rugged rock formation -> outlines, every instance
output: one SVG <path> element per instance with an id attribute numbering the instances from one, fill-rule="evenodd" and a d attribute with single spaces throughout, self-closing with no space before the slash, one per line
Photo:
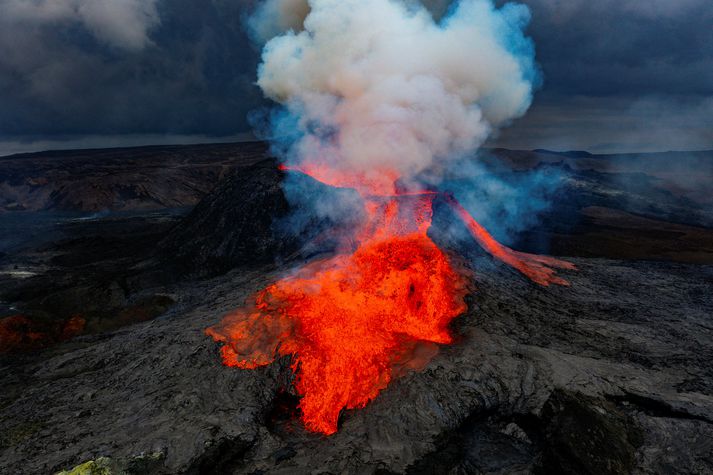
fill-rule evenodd
<path id="1" fill-rule="evenodd" d="M 291 203 L 283 190 L 285 173 L 279 170 L 277 160 L 268 158 L 244 169 L 228 179 L 195 207 L 189 215 L 160 242 L 158 248 L 162 256 L 161 265 L 177 265 L 182 273 L 205 276 L 221 273 L 241 265 L 257 265 L 273 263 L 295 257 L 295 253 L 310 254 L 332 250 L 334 243 L 330 240 L 329 232 L 336 227 L 348 225 L 348 219 L 312 215 L 314 208 L 309 202 L 324 201 L 340 202 L 344 195 L 353 195 L 349 191 L 333 189 L 303 175 L 291 175 L 288 182 L 297 190 L 304 189 L 309 201 Z"/>
<path id="2" fill-rule="evenodd" d="M 290 209 L 281 187 L 283 175 L 273 160 L 267 159 L 228 179 L 195 207 L 192 211 L 159 245 L 165 256 L 164 261 L 174 262 L 182 266 L 188 272 L 197 272 L 207 275 L 223 272 L 247 261 L 253 261 L 257 264 L 264 264 L 267 260 L 272 261 L 281 248 L 294 248 L 294 244 L 277 240 L 273 220 L 285 216 Z"/>

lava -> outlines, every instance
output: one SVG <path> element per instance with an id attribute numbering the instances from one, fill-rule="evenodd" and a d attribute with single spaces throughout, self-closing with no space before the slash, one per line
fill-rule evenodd
<path id="1" fill-rule="evenodd" d="M 413 357 L 417 344 L 449 344 L 452 340 L 448 324 L 467 309 L 464 300 L 467 278 L 456 270 L 445 253 L 427 235 L 432 219 L 434 198 L 441 195 L 464 222 L 480 245 L 493 256 L 512 266 L 537 283 L 567 285 L 566 281 L 556 276 L 553 267 L 572 269 L 573 265 L 553 258 L 520 253 L 497 243 L 451 195 L 431 191 L 399 192 L 393 174 L 386 169 L 380 179 L 336 172 L 323 167 L 300 167 L 295 169 L 331 186 L 356 189 L 363 198 L 367 218 L 356 234 L 354 250 L 308 264 L 295 273 L 274 283 L 256 295 L 252 306 L 229 315 L 219 324 L 206 330 L 207 334 L 222 344 L 221 353 L 225 365 L 245 369 L 251 369 L 270 364 L 277 355 L 292 356 L 296 390 L 301 397 L 299 406 L 306 429 L 325 434 L 336 433 L 339 414 L 345 408 L 360 408 L 376 397 Z"/>
<path id="2" fill-rule="evenodd" d="M 0 354 L 13 352 L 37 350 L 58 342 L 67 341 L 83 333 L 86 322 L 83 316 L 76 315 L 64 321 L 58 322 L 47 322 L 29 318 L 23 314 L 0 318 Z"/>

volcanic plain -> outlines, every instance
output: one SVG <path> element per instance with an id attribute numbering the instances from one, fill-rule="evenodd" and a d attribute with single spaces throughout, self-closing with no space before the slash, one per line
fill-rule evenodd
<path id="1" fill-rule="evenodd" d="M 425 368 L 401 375 L 364 408 L 341 412 L 338 432 L 328 437 L 303 429 L 289 356 L 252 371 L 222 366 L 218 346 L 203 331 L 246 303 L 254 293 L 298 265 L 335 252 L 329 231 L 343 224 L 322 219 L 304 221 L 298 231 L 275 225 L 301 212 L 281 190 L 286 176 L 263 143 L 233 144 L 55 152 L 0 157 L 0 473 L 55 473 L 76 468 L 131 474 L 198 473 L 365 473 L 602 474 L 713 473 L 713 192 L 713 152 L 611 155 L 571 152 L 488 150 L 480 157 L 503 182 L 518 183 L 518 176 L 534 172 L 555 175 L 558 183 L 531 224 L 509 238 L 514 249 L 555 255 L 576 264 L 579 270 L 561 272 L 572 286 L 539 287 L 489 256 L 457 228 L 449 207 L 436 204 L 430 236 L 469 275 L 468 310 L 452 324 L 455 344 L 441 346 Z M 302 186 L 323 197 L 336 192 L 304 176 Z"/>

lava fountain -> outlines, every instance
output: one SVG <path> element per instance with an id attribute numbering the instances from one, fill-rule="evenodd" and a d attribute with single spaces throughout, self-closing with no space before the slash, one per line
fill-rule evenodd
<path id="1" fill-rule="evenodd" d="M 310 430 L 327 434 L 335 433 L 341 409 L 362 407 L 388 385 L 396 370 L 407 364 L 412 349 L 420 342 L 447 344 L 453 340 L 447 325 L 466 310 L 464 301 L 466 278 L 454 269 L 447 256 L 427 235 L 432 219 L 433 199 L 439 194 L 430 190 L 384 195 L 384 189 L 363 182 L 357 190 L 364 198 L 366 218 L 355 239 L 356 249 L 351 253 L 341 253 L 332 258 L 310 263 L 291 276 L 276 282 L 257 294 L 254 307 L 227 316 L 222 323 L 207 330 L 207 334 L 223 345 L 221 349 L 224 365 L 247 369 L 251 369 L 270 364 L 276 355 L 291 355 L 296 376 L 295 388 L 302 397 L 300 407 L 304 424 Z M 552 267 L 573 269 L 572 264 L 549 257 L 519 253 L 497 243 L 450 194 L 442 194 L 485 250 L 542 285 L 568 283 L 555 275 Z M 313 177 L 331 185 L 344 185 L 331 182 L 317 173 Z"/>
<path id="2" fill-rule="evenodd" d="M 441 18 L 415 0 L 265 0 L 253 20 L 253 27 L 265 41 L 257 83 L 267 97 L 284 106 L 270 118 L 274 149 L 290 173 L 303 173 L 329 186 L 355 189 L 361 198 L 364 218 L 333 257 L 312 262 L 256 294 L 251 305 L 230 315 L 206 332 L 220 344 L 224 364 L 246 370 L 270 364 L 276 355 L 291 356 L 302 419 L 309 431 L 334 434 L 341 409 L 363 407 L 405 369 L 421 366 L 428 357 L 413 358 L 424 347 L 452 342 L 449 323 L 465 311 L 466 278 L 428 236 L 436 197 L 449 204 L 484 250 L 541 285 L 568 284 L 553 269 L 574 267 L 554 258 L 519 253 L 497 243 L 451 194 L 424 190 L 418 176 L 437 176 L 479 147 L 493 130 L 524 114 L 530 104 L 536 72 L 532 42 L 521 32 L 529 19 L 528 7 L 511 3 L 497 9 L 491 0 L 460 0 Z M 284 185 L 285 194 L 295 191 Z"/>

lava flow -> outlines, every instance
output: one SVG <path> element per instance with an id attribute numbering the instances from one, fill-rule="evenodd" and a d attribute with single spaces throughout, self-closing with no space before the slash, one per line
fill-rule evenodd
<path id="1" fill-rule="evenodd" d="M 419 343 L 446 344 L 453 341 L 447 325 L 466 310 L 464 301 L 466 278 L 456 271 L 446 256 L 427 235 L 432 219 L 432 203 L 438 192 L 398 193 L 393 181 L 342 181 L 338 175 L 318 169 L 296 169 L 330 186 L 355 187 L 364 200 L 367 218 L 356 236 L 356 249 L 351 253 L 341 253 L 332 258 L 309 263 L 292 275 L 273 284 L 257 294 L 254 307 L 229 315 L 218 325 L 207 329 L 207 334 L 223 345 L 221 349 L 224 365 L 251 369 L 270 364 L 277 355 L 292 355 L 296 390 L 301 396 L 300 407 L 304 424 L 310 430 L 327 434 L 335 433 L 341 409 L 362 407 L 384 389 L 400 369 L 413 363 L 413 353 Z M 513 266 L 539 284 L 567 284 L 549 267 L 574 268 L 571 264 L 551 258 L 519 253 L 497 243 L 451 195 L 441 194 L 463 220 L 481 245 L 494 256 Z"/>

